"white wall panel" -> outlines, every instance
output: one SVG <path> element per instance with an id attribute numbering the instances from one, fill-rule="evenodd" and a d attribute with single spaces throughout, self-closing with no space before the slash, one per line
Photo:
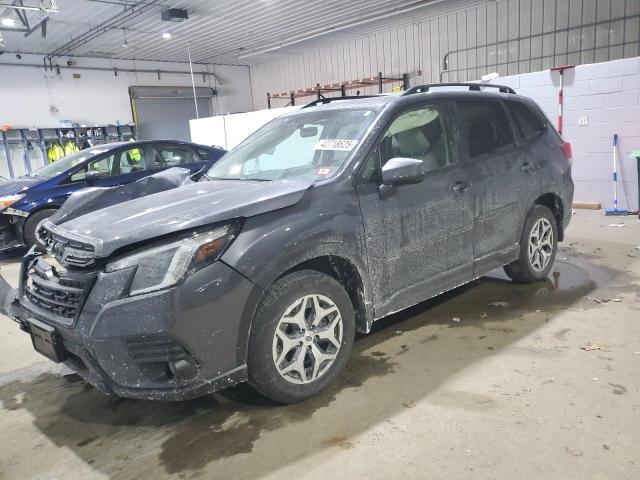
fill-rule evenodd
<path id="1" fill-rule="evenodd" d="M 43 70 L 41 57 L 24 55 L 20 65 L 0 64 L 0 110 L 3 122 L 16 128 L 43 127 L 58 127 L 60 120 L 69 120 L 87 125 L 126 124 L 133 121 L 128 90 L 130 86 L 192 86 L 189 75 L 164 74 L 148 73 L 118 72 L 117 76 L 110 70 L 114 68 L 161 69 L 177 71 L 188 71 L 188 67 L 183 64 L 151 62 L 114 61 L 98 59 L 77 59 L 77 67 L 104 68 L 108 70 L 61 69 L 60 73 Z M 219 78 L 218 82 L 210 77 L 195 76 L 196 87 L 205 86 L 215 88 L 219 94 L 213 99 L 212 111 L 219 113 L 252 111 L 251 99 L 249 95 L 250 81 L 248 68 L 240 66 L 209 66 L 210 70 Z M 205 66 L 199 65 L 193 67 L 196 72 L 206 70 Z M 25 67 L 23 63 L 33 64 L 39 67 Z M 80 78 L 74 78 L 73 74 L 79 74 Z"/>

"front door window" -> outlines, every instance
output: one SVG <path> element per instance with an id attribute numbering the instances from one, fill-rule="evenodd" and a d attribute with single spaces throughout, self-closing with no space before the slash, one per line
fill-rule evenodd
<path id="1" fill-rule="evenodd" d="M 74 173 L 70 178 L 71 182 L 83 181 L 88 171 L 97 173 L 98 178 L 109 178 L 129 174 L 146 170 L 144 155 L 144 150 L 141 146 L 124 150 L 119 150 L 108 156 L 101 158 L 90 163 L 85 167 Z"/>

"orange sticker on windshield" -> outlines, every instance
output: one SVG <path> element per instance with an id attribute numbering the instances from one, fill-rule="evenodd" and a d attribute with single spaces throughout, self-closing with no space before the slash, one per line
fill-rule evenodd
<path id="1" fill-rule="evenodd" d="M 324 168 L 318 168 L 316 174 L 319 175 L 327 175 L 331 174 L 332 170 L 331 168 L 326 168 L 326 167 Z"/>

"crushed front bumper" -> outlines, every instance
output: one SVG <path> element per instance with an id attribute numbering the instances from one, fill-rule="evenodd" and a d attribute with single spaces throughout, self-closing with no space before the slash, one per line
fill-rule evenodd
<path id="1" fill-rule="evenodd" d="M 244 319 L 249 318 L 247 307 L 256 295 L 256 286 L 223 262 L 216 262 L 189 276 L 182 284 L 167 290 L 131 297 L 126 293 L 135 269 L 129 269 L 108 273 L 99 270 L 93 273 L 90 284 L 77 306 L 77 313 L 71 307 L 71 297 L 58 294 L 56 289 L 69 291 L 78 277 L 71 271 L 60 274 L 50 262 L 32 248 L 23 261 L 19 291 L 9 291 L 8 284 L 0 282 L 0 294 L 5 300 L 5 312 L 21 323 L 22 330 L 29 331 L 32 320 L 52 327 L 64 350 L 62 362 L 98 389 L 108 394 L 129 398 L 159 400 L 181 400 L 198 397 L 246 380 L 247 376 L 243 346 L 248 328 Z M 58 308 L 56 302 L 66 308 Z"/>
<path id="2" fill-rule="evenodd" d="M 24 243 L 22 236 L 22 227 L 24 223 L 24 218 L 19 216 L 9 215 L 4 213 L 0 215 L 0 252 L 8 250 L 22 246 Z"/>

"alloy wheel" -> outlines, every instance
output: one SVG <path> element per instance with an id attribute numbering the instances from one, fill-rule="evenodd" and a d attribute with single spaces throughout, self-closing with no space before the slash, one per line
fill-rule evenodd
<path id="1" fill-rule="evenodd" d="M 528 251 L 529 260 L 531 268 L 536 272 L 541 272 L 545 270 L 549 263 L 553 254 L 554 242 L 554 237 L 553 228 L 550 222 L 547 218 L 540 218 L 534 224 L 529 236 Z"/>
<path id="2" fill-rule="evenodd" d="M 272 351 L 274 363 L 279 374 L 287 381 L 297 384 L 307 384 L 316 380 L 327 372 L 336 359 L 342 343 L 343 331 L 343 321 L 340 312 L 335 303 L 325 296 L 317 294 L 311 294 L 298 299 L 289 306 L 279 321 L 274 334 Z"/>

